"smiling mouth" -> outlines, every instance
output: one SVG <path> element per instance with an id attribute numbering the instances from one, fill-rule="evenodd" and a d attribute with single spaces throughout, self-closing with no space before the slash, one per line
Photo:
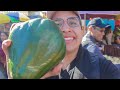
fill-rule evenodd
<path id="1" fill-rule="evenodd" d="M 76 38 L 72 37 L 64 37 L 66 44 L 71 44 L 69 43 L 74 42 L 72 41 Z"/>
<path id="2" fill-rule="evenodd" d="M 70 41 L 74 39 L 73 37 L 67 37 L 69 38 L 65 38 L 64 37 L 65 41 Z"/>

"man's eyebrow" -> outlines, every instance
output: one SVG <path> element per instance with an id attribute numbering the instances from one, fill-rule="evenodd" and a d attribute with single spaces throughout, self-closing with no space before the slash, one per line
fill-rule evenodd
<path id="1" fill-rule="evenodd" d="M 52 19 L 55 20 L 61 20 L 61 18 L 54 18 L 56 19 Z"/>

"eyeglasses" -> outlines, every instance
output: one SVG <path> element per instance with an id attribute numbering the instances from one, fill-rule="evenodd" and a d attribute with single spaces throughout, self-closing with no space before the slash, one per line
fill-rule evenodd
<path id="1" fill-rule="evenodd" d="M 80 21 L 78 17 L 71 17 L 67 19 L 67 23 L 69 26 L 73 28 L 81 26 L 80 25 Z M 64 20 L 60 18 L 58 18 L 54 20 L 57 25 L 61 28 L 62 28 L 64 24 Z"/>
<path id="2" fill-rule="evenodd" d="M 94 26 L 94 30 L 95 29 L 101 32 L 102 33 L 106 31 L 98 27 Z"/>

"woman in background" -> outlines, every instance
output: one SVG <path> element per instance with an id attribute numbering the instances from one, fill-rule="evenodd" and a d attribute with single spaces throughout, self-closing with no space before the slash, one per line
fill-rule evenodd
<path id="1" fill-rule="evenodd" d="M 6 32 L 1 32 L 0 35 L 0 40 L 1 38 L 0 45 L 0 79 L 6 79 L 7 77 L 6 64 L 6 57 L 2 49 L 2 42 L 7 39 L 8 39 L 8 33 Z"/>
<path id="2" fill-rule="evenodd" d="M 108 24 L 105 29 L 105 34 L 103 38 L 103 41 L 102 41 L 104 45 L 112 45 L 112 43 L 113 31 L 111 30 L 111 26 Z"/>
<path id="3" fill-rule="evenodd" d="M 6 32 L 1 32 L 0 37 L 2 42 L 7 39 L 8 39 L 8 33 Z"/>
<path id="4" fill-rule="evenodd" d="M 114 40 L 114 44 L 113 45 L 118 48 L 120 49 L 120 35 L 115 35 Z"/>

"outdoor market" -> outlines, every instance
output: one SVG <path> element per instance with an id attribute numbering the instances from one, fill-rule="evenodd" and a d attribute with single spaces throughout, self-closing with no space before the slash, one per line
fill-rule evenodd
<path id="1" fill-rule="evenodd" d="M 0 79 L 120 79 L 120 11 L 0 11 Z"/>

